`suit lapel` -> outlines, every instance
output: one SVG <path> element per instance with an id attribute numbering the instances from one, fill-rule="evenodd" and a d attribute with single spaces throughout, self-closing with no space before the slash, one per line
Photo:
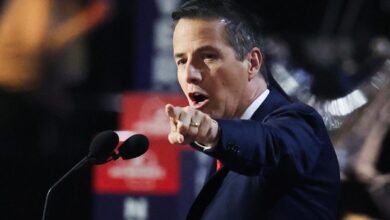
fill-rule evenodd
<path id="1" fill-rule="evenodd" d="M 220 169 L 211 176 L 209 180 L 204 186 L 193 203 L 187 216 L 187 220 L 200 220 L 205 210 L 218 191 L 224 179 L 229 171 L 227 168 L 223 167 Z"/>

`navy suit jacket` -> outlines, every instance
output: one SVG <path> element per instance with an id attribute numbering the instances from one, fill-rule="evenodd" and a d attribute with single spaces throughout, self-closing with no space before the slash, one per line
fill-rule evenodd
<path id="1" fill-rule="evenodd" d="M 217 120 L 221 129 L 220 141 L 213 151 L 206 153 L 222 162 L 223 167 L 209 178 L 194 202 L 188 214 L 187 219 L 223 220 L 230 219 L 241 219 L 245 220 L 256 219 L 297 219 L 301 220 L 330 219 L 336 219 L 340 179 L 339 168 L 335 152 L 321 117 L 314 109 L 304 104 L 291 102 L 275 90 L 271 90 L 269 95 L 254 114 L 250 120 Z M 198 146 L 192 145 L 196 149 L 201 150 Z"/>

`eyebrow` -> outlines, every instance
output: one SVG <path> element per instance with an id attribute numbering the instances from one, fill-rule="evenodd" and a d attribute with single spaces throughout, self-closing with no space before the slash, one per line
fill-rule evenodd
<path id="1" fill-rule="evenodd" d="M 215 51 L 219 53 L 220 53 L 220 50 L 218 48 L 208 45 L 204 46 L 201 46 L 203 47 L 197 48 L 194 52 L 194 53 L 198 53 L 210 50 Z M 176 53 L 175 55 L 174 53 L 174 58 L 179 58 L 184 56 L 186 54 L 184 53 Z"/>

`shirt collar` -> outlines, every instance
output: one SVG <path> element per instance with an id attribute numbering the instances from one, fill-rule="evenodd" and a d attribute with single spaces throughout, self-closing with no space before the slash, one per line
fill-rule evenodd
<path id="1" fill-rule="evenodd" d="M 267 88 L 263 93 L 254 100 L 244 112 L 240 118 L 246 120 L 251 118 L 254 113 L 260 106 L 264 101 L 269 94 L 270 92 Z"/>

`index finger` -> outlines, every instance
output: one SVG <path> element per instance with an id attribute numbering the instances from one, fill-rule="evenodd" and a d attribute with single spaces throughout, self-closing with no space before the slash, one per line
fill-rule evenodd
<path id="1" fill-rule="evenodd" d="M 180 107 L 176 107 L 171 104 L 167 104 L 165 107 L 166 114 L 170 117 L 176 120 L 179 120 L 180 115 L 182 111 Z"/>

